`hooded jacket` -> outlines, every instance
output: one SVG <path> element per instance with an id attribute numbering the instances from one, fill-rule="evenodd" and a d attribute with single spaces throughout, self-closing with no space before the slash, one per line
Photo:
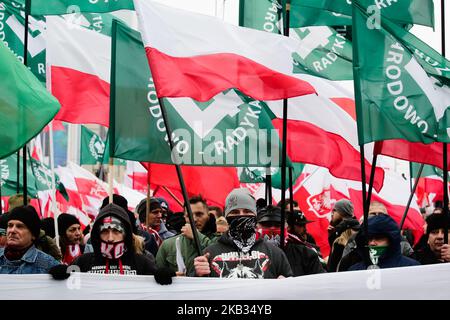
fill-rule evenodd
<path id="1" fill-rule="evenodd" d="M 389 240 L 389 245 L 385 253 L 381 255 L 378 262 L 378 266 L 381 268 L 388 268 L 420 265 L 419 261 L 403 256 L 401 253 L 401 245 L 400 245 L 402 238 L 396 222 L 388 215 L 379 215 L 368 219 L 369 237 L 375 235 L 385 235 Z M 364 270 L 373 263 L 366 261 L 365 256 L 365 250 L 367 250 L 365 244 L 365 236 L 364 229 L 361 229 L 355 239 L 356 241 L 358 253 L 362 257 L 363 261 L 353 265 L 348 270 Z"/>
<path id="2" fill-rule="evenodd" d="M 138 275 L 153 275 L 156 269 L 154 262 L 144 255 L 136 254 L 134 249 L 132 237 L 132 227 L 127 212 L 122 208 L 114 204 L 110 204 L 101 209 L 93 225 L 91 233 L 91 241 L 94 252 L 83 254 L 74 261 L 73 264 L 79 266 L 81 272 L 96 273 L 102 273 Z M 102 255 L 101 250 L 100 226 L 104 218 L 109 216 L 116 217 L 123 223 L 125 230 L 125 235 L 124 240 L 126 251 L 119 259 L 108 259 Z"/>
<path id="3" fill-rule="evenodd" d="M 205 249 L 204 253 L 210 252 L 209 260 L 211 271 L 210 277 L 231 278 L 251 278 L 255 279 L 270 278 L 276 278 L 280 276 L 288 277 L 293 275 L 292 271 L 287 258 L 283 251 L 277 247 L 260 239 L 255 242 L 248 253 L 243 253 L 234 243 L 227 233 L 219 238 L 217 243 L 209 246 Z"/>

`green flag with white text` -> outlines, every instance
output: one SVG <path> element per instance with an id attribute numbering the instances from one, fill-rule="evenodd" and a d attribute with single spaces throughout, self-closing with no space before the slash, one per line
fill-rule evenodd
<path id="1" fill-rule="evenodd" d="M 381 19 L 381 25 L 374 24 L 363 8 L 355 4 L 353 23 L 355 93 L 357 109 L 358 131 L 359 144 L 363 144 L 373 141 L 393 139 L 402 139 L 413 142 L 431 143 L 436 141 L 445 142 L 450 141 L 447 131 L 450 127 L 448 119 L 447 109 L 450 105 L 450 88 L 445 83 L 443 74 L 440 79 L 434 74 L 438 71 L 433 68 L 422 59 L 415 57 L 419 53 L 411 51 L 411 44 L 407 45 L 407 41 L 411 42 L 412 37 L 406 37 L 409 33 L 385 19 Z M 449 62 L 441 57 L 440 61 L 443 65 L 450 66 Z"/>
<path id="2" fill-rule="evenodd" d="M 82 12 L 103 13 L 125 9 L 134 10 L 134 5 L 132 0 L 56 0 L 28 0 L 30 3 L 30 15 L 59 15 Z M 7 3 L 17 3 L 25 7 L 26 0 L 2 0 Z"/>
<path id="3" fill-rule="evenodd" d="M 27 192 L 31 197 L 36 198 L 38 197 L 38 191 L 44 191 L 51 190 L 52 184 L 51 170 L 41 162 L 33 158 L 29 157 L 27 163 Z M 3 196 L 11 196 L 17 193 L 17 155 L 15 154 L 0 160 L 1 183 L 2 193 Z M 63 196 L 68 200 L 68 196 L 64 186 L 60 181 L 58 176 L 55 173 L 55 183 L 56 189 L 60 191 Z M 22 184 L 23 182 L 21 178 L 19 181 L 20 190 L 23 189 Z M 22 166 L 23 162 L 20 156 L 20 169 L 22 173 Z"/>
<path id="4" fill-rule="evenodd" d="M 216 166 L 279 166 L 281 155 L 281 149 L 279 137 L 271 122 L 273 115 L 264 103 L 251 99 L 234 90 L 227 90 L 208 102 L 200 103 L 188 98 L 176 98 L 164 99 L 164 104 L 173 134 L 174 150 L 181 159 L 181 163 L 187 165 Z M 165 126 L 142 42 L 139 34 L 118 22 L 116 33 L 113 32 L 113 59 L 111 93 L 112 104 L 110 126 L 114 157 L 130 160 L 169 164 L 173 162 L 167 140 Z"/>
<path id="5" fill-rule="evenodd" d="M 352 63 L 352 43 L 344 36 L 331 27 L 325 26 L 314 26 L 316 27 L 290 28 L 290 37 L 298 39 L 301 44 L 293 57 L 294 59 L 293 72 L 299 74 L 306 74 L 320 77 L 335 81 L 340 80 L 353 80 Z M 278 33 L 281 29 L 279 20 L 273 20 L 281 15 L 281 5 L 275 0 L 262 0 L 248 1 L 241 1 L 240 21 L 239 25 L 269 32 Z"/>
<path id="6" fill-rule="evenodd" d="M 23 63 L 24 49 L 24 25 L 25 21 L 24 14 L 24 6 L 20 2 L 14 1 L 0 1 L 0 38 L 7 47 L 11 49 L 15 56 Z M 29 22 L 28 55 L 27 59 L 28 66 L 32 72 L 40 81 L 45 83 L 45 77 L 46 73 L 45 64 L 45 41 L 43 32 L 45 29 L 45 21 L 44 17 L 30 17 Z"/>
<path id="7" fill-rule="evenodd" d="M 371 18 L 387 18 L 392 21 L 399 24 L 417 24 L 434 27 L 434 5 L 433 0 L 357 0 L 361 6 Z M 337 16 L 342 15 L 350 18 L 352 14 L 352 0 L 291 0 L 291 13 L 294 17 L 297 13 L 293 12 L 298 10 L 300 16 L 305 8 L 316 9 L 329 12 Z M 298 27 L 306 25 L 295 25 L 291 23 L 291 27 Z M 334 24 L 325 24 L 329 26 Z"/>

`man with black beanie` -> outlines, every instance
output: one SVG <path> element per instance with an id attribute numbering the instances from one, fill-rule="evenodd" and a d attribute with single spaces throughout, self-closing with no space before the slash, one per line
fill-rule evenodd
<path id="1" fill-rule="evenodd" d="M 0 249 L 0 274 L 36 274 L 47 273 L 53 267 L 60 263 L 49 255 L 35 248 L 34 243 L 39 236 L 40 230 L 40 219 L 34 207 L 30 206 L 20 206 L 15 208 L 9 213 L 6 232 L 7 236 L 6 247 Z"/>

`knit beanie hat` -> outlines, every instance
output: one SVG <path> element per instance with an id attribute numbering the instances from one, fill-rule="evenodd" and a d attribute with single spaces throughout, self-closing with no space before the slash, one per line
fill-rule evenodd
<path id="1" fill-rule="evenodd" d="M 232 210 L 239 209 L 247 209 L 251 211 L 256 214 L 257 212 L 256 205 L 256 201 L 254 197 L 250 193 L 248 189 L 242 188 L 236 188 L 230 192 L 226 199 L 225 210 L 224 212 L 226 217 Z"/>
<path id="2" fill-rule="evenodd" d="M 136 208 L 136 212 L 138 213 L 140 222 L 143 223 L 145 223 L 146 219 L 146 199 L 143 199 L 138 205 Z M 149 212 L 150 212 L 156 209 L 161 209 L 161 205 L 159 201 L 155 198 L 150 198 L 150 205 Z"/>
<path id="3" fill-rule="evenodd" d="M 438 213 L 440 214 L 433 214 L 429 216 L 426 220 L 427 226 L 426 234 L 429 235 L 433 230 L 444 229 L 446 226 L 448 229 L 449 225 L 449 219 L 442 213 Z"/>
<path id="4" fill-rule="evenodd" d="M 66 230 L 71 226 L 75 224 L 81 225 L 78 219 L 78 218 L 71 214 L 63 213 L 58 216 L 57 221 L 58 219 L 58 233 L 61 237 L 66 235 Z"/>
<path id="5" fill-rule="evenodd" d="M 334 210 L 335 210 L 345 218 L 351 218 L 355 215 L 353 214 L 354 210 L 353 203 L 346 199 L 342 199 L 338 201 L 337 201 L 334 206 Z"/>
<path id="6" fill-rule="evenodd" d="M 13 209 L 9 214 L 8 221 L 14 220 L 18 220 L 25 224 L 35 238 L 39 238 L 40 228 L 40 220 L 38 215 L 34 207 L 28 205 L 26 206 L 20 206 Z"/>

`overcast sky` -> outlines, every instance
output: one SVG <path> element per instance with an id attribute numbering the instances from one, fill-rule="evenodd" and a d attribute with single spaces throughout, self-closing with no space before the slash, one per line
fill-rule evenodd
<path id="1" fill-rule="evenodd" d="M 235 24 L 238 24 L 239 0 L 156 0 L 168 5 L 192 11 L 210 15 L 216 15 L 220 17 L 224 16 L 225 21 Z M 412 28 L 412 32 L 421 39 L 440 53 L 441 53 L 441 16 L 440 12 L 441 4 L 441 0 L 434 0 L 435 6 L 435 32 L 432 28 L 419 26 L 415 26 Z M 446 57 L 450 55 L 450 5 L 450 1 L 446 0 Z"/>

